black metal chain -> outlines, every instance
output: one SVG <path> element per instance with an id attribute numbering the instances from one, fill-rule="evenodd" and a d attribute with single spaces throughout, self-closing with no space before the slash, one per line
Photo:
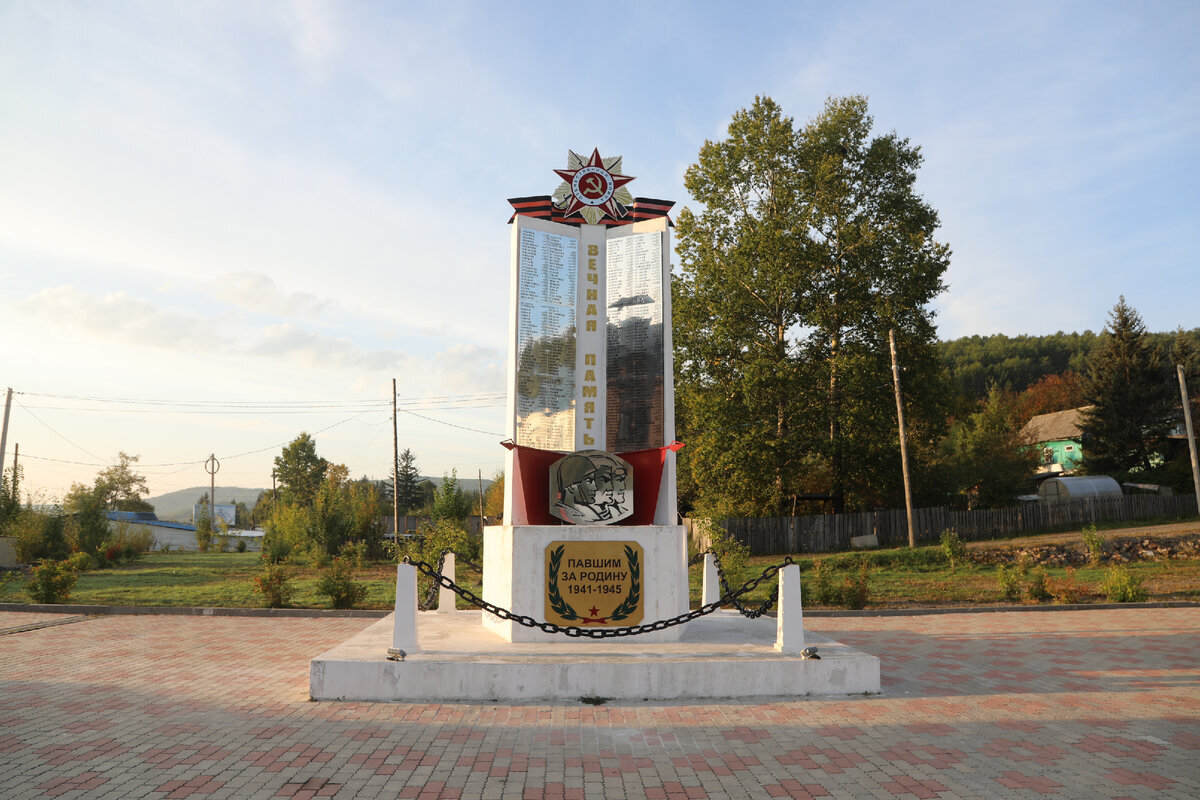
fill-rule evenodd
<path id="1" fill-rule="evenodd" d="M 418 602 L 418 609 L 422 611 L 427 611 L 433 609 L 439 586 L 436 582 L 430 586 L 430 587 L 424 599 Z M 439 574 L 443 571 L 446 555 L 453 551 L 446 549 L 440 554 L 436 570 Z"/>
<path id="2" fill-rule="evenodd" d="M 436 569 L 424 561 L 411 559 L 407 555 L 403 560 L 435 581 L 435 586 L 443 586 L 450 589 L 473 605 L 506 621 L 513 621 L 525 627 L 537 628 L 547 633 L 561 633 L 570 637 L 599 639 L 623 637 L 668 629 L 712 613 L 723 605 L 736 603 L 736 598 L 753 590 L 763 581 L 774 576 L 782 568 L 795 562 L 788 556 L 782 564 L 768 566 L 758 577 L 748 581 L 736 591 L 729 591 L 718 600 L 672 618 L 642 625 L 613 628 L 587 629 L 576 626 L 562 626 L 546 621 L 539 621 L 529 616 L 515 613 L 485 600 L 441 573 L 440 566 Z M 778 593 L 777 587 L 774 596 Z"/>
<path id="3" fill-rule="evenodd" d="M 742 604 L 735 594 L 730 600 L 730 604 L 742 615 L 752 619 L 760 617 L 774 606 L 778 599 L 779 588 L 777 583 L 771 594 L 763 603 L 756 607 L 749 607 Z M 711 548 L 697 555 L 696 559 L 702 560 L 704 555 L 712 554 L 718 575 L 720 590 L 728 596 L 731 591 L 721 565 L 720 556 Z M 788 556 L 785 564 L 792 563 L 792 558 Z"/>

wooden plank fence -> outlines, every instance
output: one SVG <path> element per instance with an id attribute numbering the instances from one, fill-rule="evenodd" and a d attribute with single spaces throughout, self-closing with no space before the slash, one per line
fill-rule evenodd
<path id="1" fill-rule="evenodd" d="M 419 530 L 421 526 L 429 524 L 432 520 L 431 516 L 401 515 L 399 519 L 398 531 L 402 534 L 409 533 L 414 533 Z M 479 515 L 469 515 L 465 521 L 466 532 L 472 536 L 478 536 L 482 534 L 482 528 Z M 382 531 L 389 536 L 393 530 L 393 517 L 389 515 L 382 517 Z M 482 525 L 499 524 L 499 518 L 486 517 Z"/>
<path id="2" fill-rule="evenodd" d="M 972 541 L 994 539 L 1058 527 L 1082 527 L 1091 523 L 1115 521 L 1134 521 L 1191 516 L 1197 513 L 1196 496 L 1188 494 L 1171 496 L 1145 495 L 1030 503 L 1011 508 L 956 511 L 943 507 L 914 509 L 914 527 L 918 544 L 935 544 L 944 530 L 955 530 L 963 540 Z M 882 547 L 905 546 L 908 542 L 906 511 L 899 509 L 835 515 L 814 515 L 794 517 L 728 518 L 718 524 L 749 548 L 752 555 L 765 555 L 836 552 L 850 549 L 850 538 L 875 534 Z M 706 546 L 706 520 L 684 519 L 691 539 L 702 547 Z"/>

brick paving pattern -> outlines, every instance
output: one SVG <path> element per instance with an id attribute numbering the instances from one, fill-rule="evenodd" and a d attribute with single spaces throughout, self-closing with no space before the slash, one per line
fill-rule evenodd
<path id="1" fill-rule="evenodd" d="M 155 616 L 103 617 L 0 635 L 0 797 L 10 800 L 33 798 L 416 798 L 560 799 L 625 798 L 1086 798 L 1200 798 L 1200 607 L 935 615 L 879 618 L 850 616 L 811 618 L 812 629 L 881 657 L 883 696 L 747 702 L 576 704 L 437 704 L 315 703 L 307 701 L 308 660 L 371 624 L 369 619 L 287 619 Z M 56 615 L 0 612 L 0 632 L 52 620 Z"/>

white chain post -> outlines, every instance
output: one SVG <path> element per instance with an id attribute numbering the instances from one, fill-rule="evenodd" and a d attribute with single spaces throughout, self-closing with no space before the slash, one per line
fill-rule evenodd
<path id="1" fill-rule="evenodd" d="M 397 566 L 396 596 L 392 648 L 407 653 L 412 653 L 418 651 L 417 622 L 417 571 L 414 565 L 400 562 Z"/>
<path id="2" fill-rule="evenodd" d="M 773 649 L 786 654 L 797 654 L 805 649 L 805 643 L 802 608 L 800 568 L 795 564 L 788 564 L 779 571 L 779 583 L 777 625 L 777 639 Z"/>
<path id="3" fill-rule="evenodd" d="M 439 584 L 439 595 L 437 613 L 442 614 L 456 614 L 456 603 L 457 595 L 453 590 Z M 441 572 L 453 581 L 456 577 L 455 554 L 451 552 L 445 555 Z"/>
<path id="4" fill-rule="evenodd" d="M 707 605 L 720 599 L 721 595 L 718 573 L 713 553 L 709 552 L 704 554 L 703 566 L 702 605 Z"/>

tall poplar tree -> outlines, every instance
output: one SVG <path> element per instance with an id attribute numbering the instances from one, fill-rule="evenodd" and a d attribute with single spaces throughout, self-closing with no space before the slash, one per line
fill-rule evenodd
<path id="1" fill-rule="evenodd" d="M 329 462 L 317 454 L 315 441 L 307 432 L 302 432 L 290 443 L 283 448 L 280 456 L 275 457 L 274 462 L 275 473 L 280 485 L 280 496 L 283 503 L 311 507 L 329 468 Z"/>
<path id="2" fill-rule="evenodd" d="M 829 98 L 822 113 L 799 129 L 771 98 L 762 97 L 733 116 L 727 140 L 705 143 L 684 182 L 702 210 L 683 209 L 677 227 L 681 270 L 674 287 L 680 433 L 689 446 L 680 458 L 684 492 L 709 511 L 751 514 L 789 513 L 800 496 L 818 493 L 832 496 L 834 510 L 892 502 L 902 495 L 888 343 L 888 329 L 896 329 L 915 455 L 931 452 L 945 421 L 930 301 L 944 289 L 941 278 L 949 263 L 950 248 L 933 240 L 938 215 L 914 190 L 920 150 L 894 133 L 874 137 L 865 97 Z"/>
<path id="3" fill-rule="evenodd" d="M 1084 469 L 1090 474 L 1122 475 L 1130 472 L 1150 469 L 1159 453 L 1168 428 L 1173 399 L 1157 354 L 1151 343 L 1140 315 L 1121 296 L 1111 312 L 1096 349 L 1089 359 L 1085 395 L 1091 407 L 1083 413 L 1080 426 L 1083 439 Z"/>

